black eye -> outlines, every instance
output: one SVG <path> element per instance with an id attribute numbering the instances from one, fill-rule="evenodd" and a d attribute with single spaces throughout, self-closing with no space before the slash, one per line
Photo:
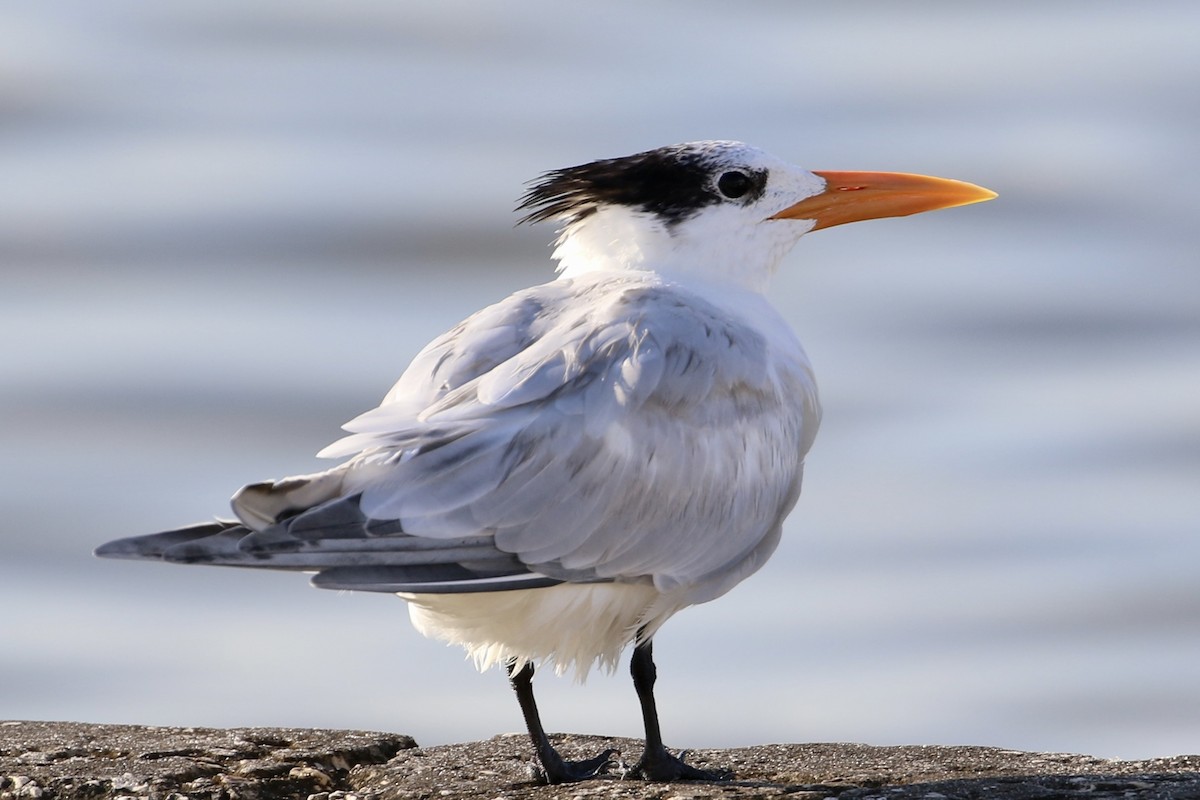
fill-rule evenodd
<path id="1" fill-rule="evenodd" d="M 722 173 L 717 182 L 717 187 L 724 196 L 734 199 L 744 196 L 752 187 L 752 180 L 744 173 L 736 171 Z"/>

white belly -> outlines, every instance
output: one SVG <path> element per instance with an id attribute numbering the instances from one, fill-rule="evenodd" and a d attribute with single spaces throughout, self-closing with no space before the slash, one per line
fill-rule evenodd
<path id="1" fill-rule="evenodd" d="M 679 608 L 650 585 L 622 583 L 561 584 L 545 588 L 463 594 L 399 594 L 408 602 L 411 621 L 418 631 L 428 637 L 463 646 L 480 670 L 515 659 L 519 668 L 527 662 L 552 665 L 559 675 L 573 668 L 580 682 L 595 664 L 613 671 L 625 646 L 634 640 L 640 627 L 648 627 L 650 634 Z"/>

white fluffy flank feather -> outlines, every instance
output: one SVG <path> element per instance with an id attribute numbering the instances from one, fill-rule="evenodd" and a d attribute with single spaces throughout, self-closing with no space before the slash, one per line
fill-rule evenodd
<path id="1" fill-rule="evenodd" d="M 594 583 L 586 584 L 563 584 L 540 589 L 464 594 L 400 594 L 409 604 L 410 619 L 418 631 L 428 637 L 464 647 L 480 671 L 515 660 L 518 668 L 529 662 L 552 665 L 558 675 L 573 669 L 577 681 L 583 682 L 594 665 L 613 672 L 625 647 L 634 640 L 640 627 L 657 628 L 675 609 L 660 609 L 663 596 L 650 585 L 629 583 Z"/>

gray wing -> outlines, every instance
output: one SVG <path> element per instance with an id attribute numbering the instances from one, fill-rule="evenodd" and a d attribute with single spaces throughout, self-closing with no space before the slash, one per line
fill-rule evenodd
<path id="1" fill-rule="evenodd" d="M 312 583 L 322 588 L 388 592 L 453 593 L 530 588 L 552 585 L 559 582 L 533 573 L 515 557 L 497 549 L 491 536 L 482 535 L 445 539 L 432 539 L 405 535 L 395 523 L 367 519 L 360 510 L 357 496 L 332 501 L 256 532 L 237 521 L 220 520 L 159 533 L 116 540 L 99 547 L 94 554 L 107 558 L 160 560 L 168 563 L 200 564 L 317 572 Z"/>
<path id="2" fill-rule="evenodd" d="M 361 450 L 347 479 L 362 495 L 362 508 L 369 517 L 398 520 L 413 535 L 447 538 L 488 532 L 500 550 L 513 554 L 537 573 L 565 580 L 651 580 L 661 589 L 707 584 L 719 593 L 759 565 L 775 544 L 782 520 L 797 499 L 804 458 L 820 416 L 809 364 L 793 338 L 764 337 L 760 327 L 666 286 L 610 280 L 572 284 L 572 295 L 544 308 L 511 339 L 526 344 L 487 370 L 455 385 L 445 384 L 414 420 L 407 407 L 385 404 L 346 426 L 356 433 L 329 451 L 343 456 Z M 468 325 L 453 346 L 461 347 L 477 335 Z"/>
<path id="3" fill-rule="evenodd" d="M 361 509 L 361 493 L 353 490 L 346 476 L 360 472 L 361 465 L 354 461 L 324 472 L 247 485 L 232 500 L 239 521 L 219 520 L 170 531 L 115 540 L 94 550 L 98 557 L 314 572 L 313 583 L 321 588 L 424 593 L 489 591 L 546 586 L 562 582 L 533 572 L 512 554 L 498 550 L 490 533 L 471 532 L 460 536 L 430 538 L 406 533 L 397 519 L 369 518 Z M 489 371 L 526 348 L 536 335 L 534 322 L 548 318 L 547 309 L 555 307 L 563 293 L 550 284 L 511 297 L 480 312 L 431 343 L 420 353 L 383 402 L 392 414 L 412 422 L 424 406 L 459 385 Z M 424 464 L 434 465 L 437 452 L 457 436 L 430 425 L 412 424 L 413 447 L 422 450 Z M 455 452 L 449 447 L 438 455 Z"/>
<path id="4" fill-rule="evenodd" d="M 452 592 L 560 581 L 649 580 L 663 590 L 699 586 L 694 602 L 718 595 L 762 564 L 777 540 L 780 524 L 798 496 L 804 454 L 815 433 L 819 412 L 808 362 L 793 338 L 765 337 L 758 326 L 646 278 L 559 281 L 522 292 L 468 320 L 425 348 L 379 407 L 346 425 L 353 433 L 321 454 L 354 457 L 326 473 L 247 487 L 234 500 L 234 509 L 253 532 L 242 534 L 231 557 L 232 530 L 217 531 L 209 562 L 319 571 L 317 585 L 420 592 L 444 583 Z M 176 561 L 210 546 L 191 538 L 173 545 Z"/>

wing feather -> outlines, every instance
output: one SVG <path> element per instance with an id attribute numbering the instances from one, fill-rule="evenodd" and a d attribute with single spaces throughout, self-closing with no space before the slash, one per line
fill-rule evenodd
<path id="1" fill-rule="evenodd" d="M 339 499 L 328 505 L 280 522 L 258 532 L 237 522 L 221 521 L 111 542 L 97 549 L 96 554 L 103 557 L 162 560 L 171 563 L 216 565 L 319 572 L 313 583 L 323 587 L 348 588 L 357 581 L 367 588 L 387 576 L 393 591 L 423 591 L 422 586 L 429 583 L 431 592 L 447 592 L 452 584 L 460 591 L 483 591 L 470 586 L 473 580 L 489 587 L 524 588 L 558 582 L 532 572 L 513 555 L 496 549 L 493 536 L 485 535 L 433 539 L 396 533 L 381 536 L 372 533 L 358 508 L 357 497 Z M 336 520 L 335 526 L 314 527 L 318 520 Z M 357 529 L 349 521 L 358 518 Z"/>
<path id="2" fill-rule="evenodd" d="M 491 591 L 549 585 L 559 581 L 652 581 L 662 591 L 685 589 L 687 603 L 712 599 L 761 565 L 778 540 L 780 525 L 798 495 L 803 459 L 820 417 L 815 388 L 805 354 L 764 300 L 754 318 L 730 313 L 653 275 L 575 277 L 527 290 L 474 315 L 424 348 L 379 406 L 346 424 L 350 434 L 321 453 L 353 457 L 327 472 L 247 486 L 233 500 L 240 523 L 222 522 L 111 543 L 99 555 L 313 571 L 321 587 L 421 593 Z"/>
<path id="3" fill-rule="evenodd" d="M 484 531 L 494 535 L 497 548 L 512 553 L 538 573 L 582 579 L 654 579 L 670 585 L 719 579 L 773 537 L 797 496 L 803 457 L 819 415 L 811 372 L 797 344 L 769 342 L 750 321 L 732 317 L 704 301 L 653 283 L 609 280 L 576 286 L 574 294 L 548 314 L 549 302 L 533 303 L 540 313 L 483 342 L 527 343 L 504 359 L 473 356 L 467 343 L 477 332 L 468 320 L 455 341 L 441 343 L 439 369 L 461 381 L 454 387 L 444 381 L 419 414 L 420 423 L 462 435 L 455 445 L 471 455 L 458 467 L 412 446 L 400 460 L 393 454 L 407 443 L 414 422 L 409 416 L 390 431 L 373 418 L 374 442 L 392 457 L 386 471 L 374 477 L 363 471 L 363 507 L 368 516 L 399 519 L 405 529 L 433 537 Z M 495 366 L 476 377 L 456 367 L 456 359 Z M 496 315 L 510 324 L 515 315 Z"/>

